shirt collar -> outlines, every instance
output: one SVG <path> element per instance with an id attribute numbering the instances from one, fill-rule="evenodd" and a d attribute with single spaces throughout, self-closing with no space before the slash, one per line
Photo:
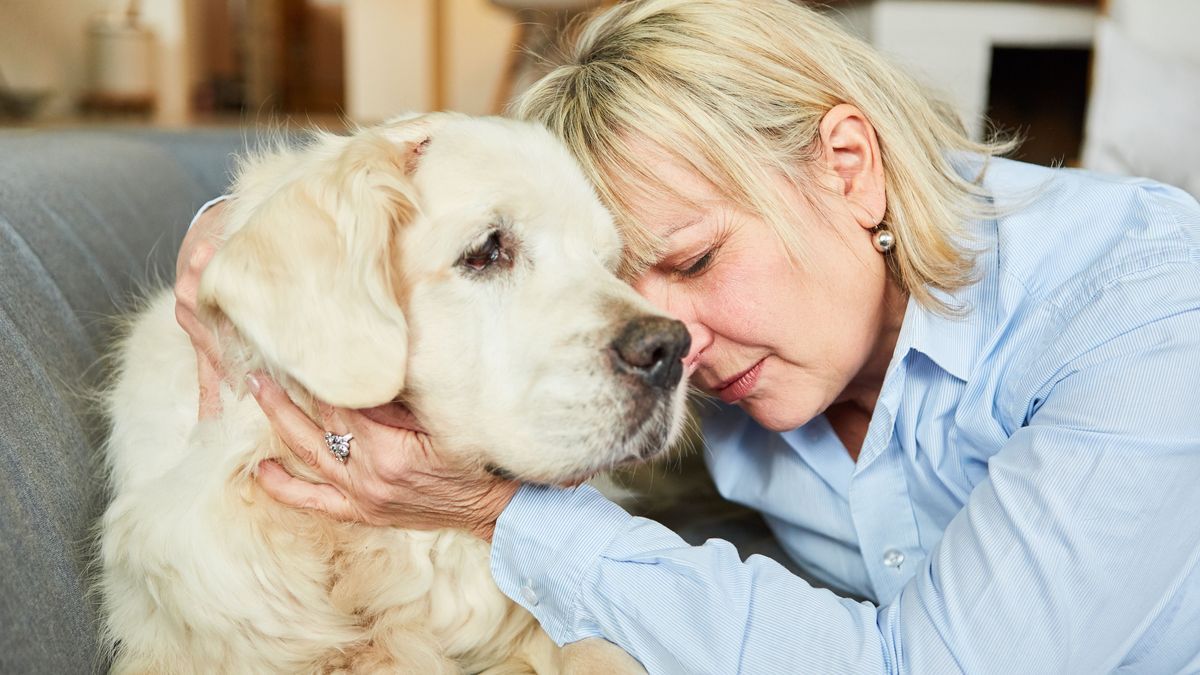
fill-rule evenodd
<path id="1" fill-rule="evenodd" d="M 932 291 L 935 297 L 960 310 L 958 314 L 949 316 L 924 307 L 910 295 L 892 361 L 903 359 L 911 350 L 921 353 L 940 368 L 957 379 L 965 382 L 986 346 L 985 342 L 991 333 L 989 327 L 995 324 L 997 265 L 995 220 L 978 223 L 985 248 L 976 258 L 976 282 L 950 293 Z"/>

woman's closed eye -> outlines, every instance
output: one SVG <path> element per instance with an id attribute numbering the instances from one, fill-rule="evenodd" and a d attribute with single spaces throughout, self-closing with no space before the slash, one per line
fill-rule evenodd
<path id="1" fill-rule="evenodd" d="M 713 246 L 697 257 L 677 267 L 674 271 L 675 275 L 682 278 L 692 278 L 698 276 L 706 270 L 711 264 L 716 253 L 717 247 Z"/>
<path id="2" fill-rule="evenodd" d="M 731 237 L 735 231 L 735 226 L 729 213 L 722 212 L 719 216 L 716 232 L 709 238 L 703 251 L 670 268 L 671 275 L 679 279 L 691 279 L 701 275 L 712 267 L 718 256 L 729 242 Z"/>

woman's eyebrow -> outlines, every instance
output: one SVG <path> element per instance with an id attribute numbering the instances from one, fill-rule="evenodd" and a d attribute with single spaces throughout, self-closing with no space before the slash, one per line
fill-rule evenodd
<path id="1" fill-rule="evenodd" d="M 704 218 L 704 214 L 698 214 L 697 216 L 682 224 L 675 225 L 666 232 L 664 238 L 668 238 L 677 232 L 699 223 Z"/>

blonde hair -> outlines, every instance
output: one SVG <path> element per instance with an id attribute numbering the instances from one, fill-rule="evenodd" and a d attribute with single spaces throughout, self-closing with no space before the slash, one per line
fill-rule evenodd
<path id="1" fill-rule="evenodd" d="M 846 33 L 831 18 L 787 0 L 630 0 L 597 14 L 579 26 L 561 64 L 528 89 L 513 106 L 516 116 L 540 122 L 566 143 L 616 217 L 626 245 L 625 275 L 636 276 L 656 261 L 663 243 L 631 211 L 631 190 L 674 192 L 638 161 L 646 155 L 631 148 L 631 142 L 648 141 L 706 178 L 722 196 L 767 221 L 798 264 L 809 256 L 774 180 L 780 175 L 801 189 L 816 186 L 806 168 L 820 153 L 820 121 L 832 107 L 846 102 L 859 108 L 876 130 L 884 170 L 887 204 L 882 225 L 894 233 L 898 244 L 888 257 L 893 277 L 917 300 L 934 311 L 955 312 L 930 290 L 951 291 L 972 282 L 976 251 L 965 227 L 970 220 L 990 216 L 991 209 L 979 186 L 984 160 L 976 176 L 961 177 L 954 162 L 968 153 L 988 158 L 1011 150 L 1015 142 L 971 141 L 957 116 L 869 46 Z"/>

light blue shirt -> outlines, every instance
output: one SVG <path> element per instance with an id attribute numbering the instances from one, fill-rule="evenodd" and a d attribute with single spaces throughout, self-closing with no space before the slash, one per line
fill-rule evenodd
<path id="1" fill-rule="evenodd" d="M 814 578 L 871 601 L 854 601 L 812 586 L 761 555 L 742 561 L 731 545 L 715 539 L 695 548 L 656 522 L 631 516 L 590 488 L 523 487 L 499 519 L 493 543 L 492 573 L 502 591 L 530 610 L 559 644 L 602 635 L 638 658 L 651 673 L 1200 673 L 1200 207 L 1186 193 L 1158 184 L 996 160 L 983 183 L 1000 205 L 1026 201 L 996 220 L 979 223 L 978 235 L 990 249 L 979 260 L 979 281 L 952 296 L 971 309 L 965 319 L 946 319 L 910 302 L 859 459 L 854 463 L 823 416 L 792 432 L 768 433 L 737 408 L 723 407 L 704 420 L 707 464 L 723 496 L 761 511 L 786 552 Z"/>

